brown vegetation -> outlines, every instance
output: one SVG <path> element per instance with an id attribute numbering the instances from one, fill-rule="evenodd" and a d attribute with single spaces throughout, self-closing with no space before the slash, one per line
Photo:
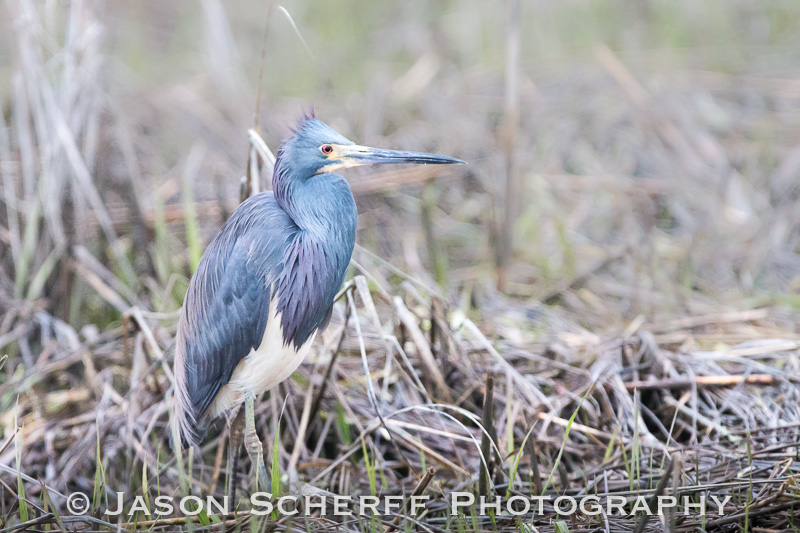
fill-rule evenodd
<path id="1" fill-rule="evenodd" d="M 418 9 L 445 21 L 430 27 L 415 7 L 362 5 L 369 30 L 355 24 L 342 44 L 317 17 L 338 20 L 332 7 L 288 6 L 316 59 L 311 60 L 280 9 L 243 14 L 218 2 L 60 3 L 8 0 L 4 9 L 0 129 L 0 532 L 51 527 L 87 530 L 147 529 L 374 530 L 467 531 L 792 530 L 795 525 L 800 421 L 800 332 L 797 327 L 800 281 L 800 93 L 794 41 L 798 8 L 712 2 L 700 16 L 688 1 L 638 8 L 607 0 L 603 17 L 569 1 L 560 7 L 507 4 Z M 244 174 L 269 184 L 268 152 L 302 108 L 294 93 L 315 101 L 317 113 L 347 135 L 371 145 L 437 151 L 470 160 L 469 170 L 444 175 L 416 169 L 352 175 L 361 225 L 351 279 L 327 330 L 297 374 L 259 402 L 258 424 L 277 485 L 285 493 L 428 494 L 433 498 L 423 516 L 281 519 L 276 523 L 240 512 L 208 525 L 184 518 L 121 520 L 73 517 L 64 511 L 65 495 L 80 490 L 99 500 L 118 491 L 135 494 L 223 494 L 232 479 L 243 498 L 253 486 L 244 454 L 234 477 L 224 468 L 225 434 L 209 437 L 197 455 L 177 461 L 167 443 L 171 353 L 179 305 L 190 273 L 208 239 L 236 204 Z M 537 517 L 449 517 L 444 499 L 453 490 L 508 494 L 648 496 L 660 494 L 732 496 L 723 516 L 674 515 L 663 520 L 616 516 L 557 517 L 550 505 Z M 587 46 L 558 37 L 562 25 L 600 36 Z M 201 54 L 174 52 L 188 41 L 207 44 Z M 309 81 L 295 65 L 304 60 L 319 77 Z M 146 36 L 147 46 L 132 47 L 131 30 Z M 486 48 L 462 36 L 485 31 Z M 534 54 L 533 34 L 552 55 Z M 234 43 L 245 41 L 254 50 L 239 53 Z M 397 31 L 387 18 L 408 22 Z"/>

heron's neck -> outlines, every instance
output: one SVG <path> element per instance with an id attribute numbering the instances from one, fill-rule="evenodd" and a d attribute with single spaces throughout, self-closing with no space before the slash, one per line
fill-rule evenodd
<path id="1" fill-rule="evenodd" d="M 343 179 L 332 179 L 328 176 L 297 183 L 289 195 L 279 194 L 276 188 L 276 199 L 281 207 L 299 228 L 286 241 L 277 292 L 280 296 L 279 310 L 281 314 L 285 342 L 293 341 L 296 346 L 302 345 L 313 331 L 327 323 L 335 296 L 343 281 L 354 249 L 357 219 L 356 206 L 348 185 Z"/>
<path id="2" fill-rule="evenodd" d="M 357 220 L 357 211 L 350 187 L 344 179 L 337 176 L 329 175 L 312 178 L 306 181 L 290 184 L 285 190 L 275 189 L 276 198 L 279 204 L 289 215 L 300 229 L 310 237 L 323 243 L 341 240 L 347 241 L 354 240 Z"/>

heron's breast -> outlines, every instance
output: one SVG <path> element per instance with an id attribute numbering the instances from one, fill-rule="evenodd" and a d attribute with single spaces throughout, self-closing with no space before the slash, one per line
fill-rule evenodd
<path id="1" fill-rule="evenodd" d="M 281 318 L 281 314 L 277 312 L 278 300 L 277 296 L 271 299 L 266 328 L 260 344 L 257 349 L 252 350 L 248 356 L 241 360 L 235 369 L 228 384 L 221 388 L 210 410 L 213 417 L 222 414 L 242 401 L 244 392 L 249 391 L 256 396 L 272 388 L 289 377 L 300 365 L 308 353 L 315 337 L 316 332 L 298 347 L 292 342 L 285 344 Z"/>

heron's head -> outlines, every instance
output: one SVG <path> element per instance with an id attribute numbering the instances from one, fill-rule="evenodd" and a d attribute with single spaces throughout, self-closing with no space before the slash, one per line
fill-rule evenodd
<path id="1" fill-rule="evenodd" d="M 292 137 L 284 141 L 280 148 L 276 165 L 276 174 L 287 174 L 296 179 L 307 179 L 326 174 L 335 173 L 341 169 L 373 164 L 461 164 L 466 163 L 459 159 L 426 153 L 380 149 L 357 145 L 315 118 L 309 117 L 304 120 Z"/>

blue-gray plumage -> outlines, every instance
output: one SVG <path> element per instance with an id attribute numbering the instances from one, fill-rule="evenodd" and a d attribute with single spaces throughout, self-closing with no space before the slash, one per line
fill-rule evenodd
<path id="1" fill-rule="evenodd" d="M 355 245 L 357 209 L 348 182 L 335 171 L 351 166 L 379 163 L 462 163 L 458 160 L 429 154 L 374 149 L 356 145 L 314 118 L 308 116 L 279 149 L 273 175 L 273 190 L 250 197 L 237 208 L 208 246 L 189 284 L 178 327 L 175 356 L 175 413 L 184 443 L 196 443 L 205 421 L 222 414 L 240 403 L 246 394 L 257 395 L 287 378 L 302 361 L 317 331 L 324 328 L 329 321 L 335 296 L 342 283 Z"/>

